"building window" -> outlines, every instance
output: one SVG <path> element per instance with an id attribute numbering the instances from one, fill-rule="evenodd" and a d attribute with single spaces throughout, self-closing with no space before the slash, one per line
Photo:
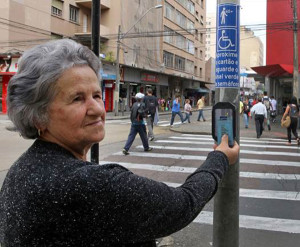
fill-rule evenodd
<path id="1" fill-rule="evenodd" d="M 200 20 L 200 24 L 203 25 L 204 25 L 204 19 L 202 15 L 201 14 Z"/>
<path id="2" fill-rule="evenodd" d="M 164 27 L 164 41 L 170 44 L 174 44 L 174 36 L 175 32 L 171 29 L 165 26 Z"/>
<path id="3" fill-rule="evenodd" d="M 191 53 L 189 54 L 194 54 L 195 50 L 194 52 L 194 42 L 190 40 L 187 39 L 187 52 Z"/>
<path id="4" fill-rule="evenodd" d="M 200 5 L 203 9 L 204 7 L 204 0 L 201 0 L 201 3 Z"/>
<path id="5" fill-rule="evenodd" d="M 198 76 L 202 77 L 202 68 L 200 68 L 199 73 L 200 71 L 200 75 Z"/>
<path id="6" fill-rule="evenodd" d="M 200 50 L 200 59 L 203 59 L 203 52 L 204 51 Z"/>
<path id="7" fill-rule="evenodd" d="M 170 3 L 165 2 L 165 17 L 168 18 L 168 19 L 173 21 L 174 17 L 173 18 L 174 14 L 175 8 L 169 4 Z"/>
<path id="8" fill-rule="evenodd" d="M 59 0 L 52 0 L 51 11 L 52 15 L 60 16 L 61 18 L 62 14 L 63 6 L 63 2 Z"/>
<path id="9" fill-rule="evenodd" d="M 186 67 L 185 71 L 188 73 L 193 74 L 194 72 L 194 62 L 190 60 L 187 59 L 186 62 Z"/>
<path id="10" fill-rule="evenodd" d="M 187 20 L 187 31 L 191 33 L 194 33 L 195 31 L 194 22 L 193 22 L 188 19 Z"/>
<path id="11" fill-rule="evenodd" d="M 196 65 L 194 68 L 194 75 L 197 76 L 197 70 L 198 70 Z"/>
<path id="12" fill-rule="evenodd" d="M 190 13 L 194 14 L 195 12 L 195 4 L 190 0 L 188 0 L 187 3 L 187 8 Z"/>
<path id="13" fill-rule="evenodd" d="M 176 11 L 176 23 L 181 27 L 185 29 L 186 29 L 187 25 L 187 18 L 182 14 L 178 11 Z"/>
<path id="14" fill-rule="evenodd" d="M 171 68 L 175 67 L 173 65 L 174 54 L 164 51 L 163 53 L 163 57 L 164 65 L 167 67 Z"/>
<path id="15" fill-rule="evenodd" d="M 79 9 L 71 5 L 70 6 L 70 12 L 69 19 L 70 21 L 78 23 L 79 21 Z"/>
<path id="16" fill-rule="evenodd" d="M 179 48 L 185 50 L 186 50 L 186 38 L 183 36 L 179 34 L 176 34 L 175 39 L 175 45 Z"/>
<path id="17" fill-rule="evenodd" d="M 175 69 L 181 70 L 184 71 L 185 69 L 185 59 L 182 57 L 175 55 Z"/>
<path id="18" fill-rule="evenodd" d="M 200 42 L 203 43 L 203 33 L 200 33 Z"/>

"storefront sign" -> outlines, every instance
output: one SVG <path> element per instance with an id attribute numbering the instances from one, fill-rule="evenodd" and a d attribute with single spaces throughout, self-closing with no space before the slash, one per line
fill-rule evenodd
<path id="1" fill-rule="evenodd" d="M 240 84 L 239 81 L 239 17 L 239 5 L 231 3 L 224 4 L 218 4 L 217 23 L 217 35 L 216 42 L 217 46 L 216 53 L 216 88 L 238 88 Z"/>
<path id="2" fill-rule="evenodd" d="M 157 75 L 150 74 L 144 73 L 141 74 L 141 79 L 142 81 L 151 82 L 156 82 L 156 84 L 159 80 Z"/>

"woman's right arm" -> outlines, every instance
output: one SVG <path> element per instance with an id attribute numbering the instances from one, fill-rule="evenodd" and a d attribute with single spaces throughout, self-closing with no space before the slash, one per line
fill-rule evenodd
<path id="1" fill-rule="evenodd" d="M 282 118 L 285 120 L 285 119 L 288 114 L 290 110 L 290 105 L 287 105 L 287 106 Z"/>

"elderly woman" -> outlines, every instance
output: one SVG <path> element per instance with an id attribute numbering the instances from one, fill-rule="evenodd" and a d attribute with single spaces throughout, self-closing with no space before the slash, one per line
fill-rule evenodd
<path id="1" fill-rule="evenodd" d="M 8 112 L 10 118 L 24 138 L 37 139 L 34 143 L 11 167 L 6 177 L 0 193 L 0 242 L 6 246 L 155 246 L 155 238 L 165 236 L 181 229 L 191 222 L 217 191 L 218 185 L 229 165 L 236 161 L 239 148 L 237 144 L 232 149 L 227 146 L 228 139 L 224 135 L 222 143 L 211 152 L 202 166 L 189 176 L 184 184 L 177 188 L 172 188 L 162 183 L 138 176 L 118 164 L 99 165 L 86 161 L 86 155 L 91 146 L 104 138 L 105 113 L 99 85 L 99 77 L 100 63 L 97 57 L 88 49 L 70 40 L 59 40 L 40 45 L 24 53 L 19 65 L 19 70 L 9 83 L 8 102 Z"/>

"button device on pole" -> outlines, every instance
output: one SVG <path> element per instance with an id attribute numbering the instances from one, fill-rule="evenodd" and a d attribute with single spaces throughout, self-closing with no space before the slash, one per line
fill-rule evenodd
<path id="1" fill-rule="evenodd" d="M 213 139 L 217 142 L 218 146 L 221 142 L 221 140 L 223 135 L 226 134 L 228 135 L 229 146 L 233 148 L 235 138 L 236 136 L 236 110 L 234 105 L 228 102 L 219 102 L 213 106 L 212 115 L 212 133 Z"/>

